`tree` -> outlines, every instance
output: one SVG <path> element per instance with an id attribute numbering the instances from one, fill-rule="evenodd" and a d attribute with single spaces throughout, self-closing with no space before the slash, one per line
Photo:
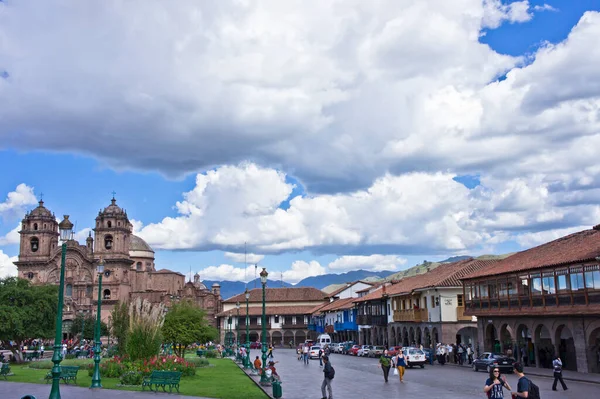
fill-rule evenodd
<path id="1" fill-rule="evenodd" d="M 29 281 L 14 277 L 0 279 L 0 339 L 11 351 L 19 363 L 23 361 L 20 349 L 23 342 L 28 339 L 42 338 L 46 339 L 54 337 L 56 324 L 56 315 L 58 307 L 58 285 L 31 285 Z"/>
<path id="2" fill-rule="evenodd" d="M 207 321 L 203 310 L 190 301 L 186 300 L 174 304 L 166 314 L 162 330 L 165 341 L 175 343 L 177 356 L 184 357 L 186 348 L 193 343 L 198 342 L 204 343 L 215 339 L 217 335 L 216 329 L 209 325 Z"/>
<path id="3" fill-rule="evenodd" d="M 128 332 L 130 323 L 129 310 L 129 304 L 126 302 L 118 302 L 113 309 L 110 316 L 111 324 L 111 335 L 116 338 L 118 343 L 117 350 L 118 354 L 122 356 L 126 354 Z"/>
<path id="4" fill-rule="evenodd" d="M 85 317 L 81 314 L 77 314 L 71 326 L 70 333 L 74 335 L 74 336 L 81 335 L 83 326 L 83 339 L 91 340 L 95 338 L 96 316 L 90 314 L 86 314 Z M 105 336 L 109 334 L 109 330 L 107 324 L 101 321 L 100 328 L 100 335 Z"/>

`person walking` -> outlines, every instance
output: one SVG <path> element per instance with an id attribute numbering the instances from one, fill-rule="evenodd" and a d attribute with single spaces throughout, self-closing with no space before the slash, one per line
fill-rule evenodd
<path id="1" fill-rule="evenodd" d="M 323 358 L 323 350 L 320 348 L 319 347 L 318 355 L 320 366 L 321 367 L 323 367 L 322 356 Z"/>
<path id="2" fill-rule="evenodd" d="M 404 382 L 403 379 L 404 374 L 406 365 L 406 358 L 402 350 L 402 348 L 398 353 L 396 357 L 395 363 L 397 368 L 400 381 L 402 383 Z"/>
<path id="3" fill-rule="evenodd" d="M 505 388 L 510 391 L 512 390 L 505 377 L 500 375 L 500 370 L 497 368 L 492 368 L 490 371 L 489 377 L 486 381 L 483 390 L 487 395 L 490 399 L 504 399 L 504 393 L 503 389 Z"/>
<path id="4" fill-rule="evenodd" d="M 332 391 L 331 382 L 334 376 L 334 372 L 328 356 L 323 356 L 324 367 L 323 368 L 324 378 L 321 387 L 322 399 L 333 399 Z M 326 388 L 328 393 L 328 397 L 326 394 Z"/>
<path id="5" fill-rule="evenodd" d="M 270 345 L 268 351 L 268 358 L 269 356 L 272 360 L 274 358 L 273 355 L 273 347 L 274 346 Z"/>
<path id="6" fill-rule="evenodd" d="M 563 379 L 562 374 L 562 367 L 563 365 L 561 360 L 559 356 L 556 356 L 553 361 L 554 379 L 553 385 L 552 386 L 552 390 L 555 391 L 557 390 L 557 382 L 560 381 L 560 382 L 564 391 L 568 389 Z"/>
<path id="7" fill-rule="evenodd" d="M 536 396 L 539 398 L 539 390 L 537 386 L 530 380 L 525 375 L 523 371 L 524 369 L 522 364 L 517 362 L 513 364 L 513 368 L 515 372 L 519 378 L 517 385 L 517 391 L 512 393 L 512 397 L 513 399 L 518 397 L 531 399 Z M 530 391 L 534 396 L 530 398 Z"/>
<path id="8" fill-rule="evenodd" d="M 309 349 L 308 345 L 304 345 L 303 350 L 302 348 L 303 354 L 304 363 L 308 365 L 309 363 Z"/>
<path id="9" fill-rule="evenodd" d="M 385 350 L 383 354 L 381 356 L 379 360 L 380 367 L 382 368 L 385 383 L 389 382 L 388 381 L 389 372 L 390 370 L 391 358 L 388 353 L 388 350 Z"/>

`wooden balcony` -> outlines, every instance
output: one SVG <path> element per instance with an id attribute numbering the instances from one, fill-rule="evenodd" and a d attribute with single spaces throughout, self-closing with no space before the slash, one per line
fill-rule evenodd
<path id="1" fill-rule="evenodd" d="M 398 310 L 394 311 L 393 318 L 394 322 L 423 322 L 428 321 L 428 309 L 408 309 L 406 310 Z"/>
<path id="2" fill-rule="evenodd" d="M 309 325 L 302 323 L 299 324 L 285 324 L 281 325 L 281 328 L 284 329 L 307 329 Z"/>
<path id="3" fill-rule="evenodd" d="M 457 321 L 472 321 L 472 316 L 464 314 L 465 310 L 464 306 L 458 306 L 456 309 Z"/>

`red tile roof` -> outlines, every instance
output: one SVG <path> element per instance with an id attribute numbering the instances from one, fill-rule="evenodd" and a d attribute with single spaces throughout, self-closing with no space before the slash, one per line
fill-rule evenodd
<path id="1" fill-rule="evenodd" d="M 383 289 L 379 289 L 361 298 L 357 298 L 354 303 L 380 299 L 384 293 L 390 296 L 408 294 L 417 289 L 423 289 L 431 287 L 461 287 L 460 279 L 464 276 L 477 271 L 490 269 L 492 265 L 497 263 L 497 260 L 484 260 L 469 259 L 456 262 L 443 264 L 432 270 L 426 273 L 404 278 L 385 287 L 385 293 Z"/>
<path id="2" fill-rule="evenodd" d="M 290 287 L 286 288 L 266 288 L 265 293 L 267 302 L 295 302 L 318 301 L 324 300 L 326 294 L 320 290 L 310 287 Z M 254 303 L 262 302 L 262 288 L 257 288 L 255 289 L 249 290 L 250 295 L 249 302 Z M 226 303 L 245 302 L 245 293 L 240 293 L 222 302 Z"/>
<path id="3" fill-rule="evenodd" d="M 600 224 L 591 229 L 571 234 L 561 238 L 515 254 L 508 257 L 497 262 L 493 268 L 485 268 L 462 277 L 463 280 L 472 278 L 531 270 L 580 262 L 593 261 L 600 256 Z"/>
<path id="4" fill-rule="evenodd" d="M 313 305 L 304 305 L 300 306 L 266 306 L 266 315 L 308 315 L 312 314 L 312 310 L 315 309 Z M 262 315 L 262 306 L 253 306 L 248 308 L 248 314 L 251 316 L 258 316 Z M 222 317 L 231 315 L 232 316 L 237 316 L 237 309 L 231 309 L 233 310 L 223 311 L 217 314 L 217 316 Z M 245 317 L 246 313 L 245 307 L 240 309 L 240 317 Z"/>
<path id="5" fill-rule="evenodd" d="M 319 312 L 322 313 L 326 312 L 335 311 L 345 308 L 349 305 L 350 308 L 354 307 L 353 306 L 353 302 L 356 298 L 347 298 L 336 300 L 319 309 Z"/>

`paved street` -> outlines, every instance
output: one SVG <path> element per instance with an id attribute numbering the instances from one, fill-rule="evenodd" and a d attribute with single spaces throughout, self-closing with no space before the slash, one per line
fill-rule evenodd
<path id="1" fill-rule="evenodd" d="M 475 373 L 468 368 L 462 368 L 452 365 L 441 366 L 437 365 L 407 370 L 405 376 L 405 383 L 401 385 L 397 376 L 390 375 L 389 383 L 385 384 L 377 360 L 372 358 L 360 358 L 337 354 L 333 354 L 330 359 L 337 373 L 332 385 L 335 399 L 386 399 L 403 396 L 413 399 L 420 398 L 443 398 L 450 399 L 481 398 L 486 397 L 482 390 L 487 374 L 483 372 Z M 296 360 L 295 350 L 285 349 L 276 349 L 274 353 L 278 373 L 282 376 L 283 399 L 321 398 L 320 387 L 323 375 L 318 360 L 311 360 L 310 365 L 304 365 L 302 361 Z M 596 397 L 600 394 L 600 385 L 587 383 L 567 381 L 568 391 L 559 390 L 555 392 L 551 390 L 552 379 L 539 376 L 530 377 L 540 388 L 543 399 L 554 399 Z M 508 374 L 507 378 L 510 385 L 516 390 L 517 375 Z M 250 358 L 254 359 L 260 352 L 252 349 Z M 505 397 L 510 399 L 510 395 L 505 390 Z"/>

